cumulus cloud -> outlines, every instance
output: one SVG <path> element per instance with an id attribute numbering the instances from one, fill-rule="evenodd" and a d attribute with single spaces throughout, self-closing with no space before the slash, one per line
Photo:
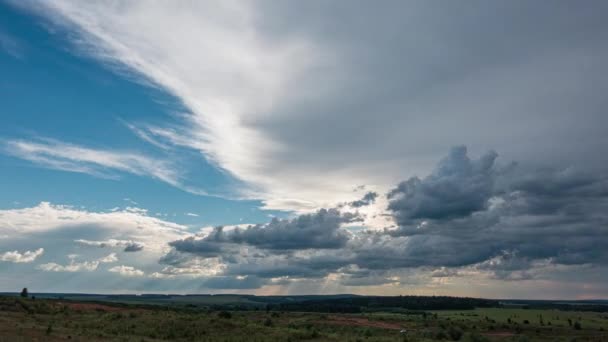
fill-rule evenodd
<path id="1" fill-rule="evenodd" d="M 140 277 L 144 275 L 144 272 L 131 266 L 119 265 L 121 266 L 116 266 L 109 269 L 107 270 L 110 272 L 117 273 L 123 276 L 132 277 Z"/>
<path id="2" fill-rule="evenodd" d="M 40 256 L 44 253 L 44 248 L 38 248 L 37 250 L 31 251 L 20 252 L 15 250 L 16 251 L 10 251 L 0 254 L 0 261 L 4 261 L 16 263 L 29 263 L 34 261 Z"/>
<path id="3" fill-rule="evenodd" d="M 494 163 L 497 156 L 496 152 L 490 152 L 476 160 L 471 160 L 467 155 L 467 149 L 463 145 L 452 149 L 447 157 L 442 160 L 433 173 L 422 180 L 417 177 L 413 177 L 401 183 L 387 194 L 390 201 L 388 209 L 392 212 L 398 224 L 403 225 L 409 224 L 413 220 L 427 219 L 438 220 L 456 218 L 468 216 L 473 212 L 485 209 L 489 199 L 493 194 L 493 189 L 495 174 Z"/>
<path id="4" fill-rule="evenodd" d="M 112 253 L 104 257 L 99 259 L 98 261 L 101 263 L 112 263 L 118 261 L 118 259 L 116 253 Z"/>
<path id="5" fill-rule="evenodd" d="M 161 256 L 165 255 L 168 248 L 167 243 L 187 236 L 186 227 L 172 222 L 165 221 L 149 215 L 146 210 L 138 208 L 129 208 L 112 211 L 100 212 L 43 202 L 35 206 L 25 208 L 0 210 L 0 235 L 4 236 L 0 241 L 0 250 L 5 250 L 9 247 L 25 249 L 35 244 L 44 248 L 45 261 L 35 268 L 50 273 L 43 276 L 38 271 L 29 275 L 43 279 L 53 278 L 55 272 L 70 272 L 75 274 L 74 284 L 79 284 L 83 281 L 94 281 L 100 291 L 109 289 L 115 280 L 110 277 L 98 277 L 101 265 L 113 263 L 119 260 L 141 270 L 156 264 Z M 145 245 L 145 248 L 137 253 L 107 253 L 107 248 L 116 248 L 123 251 L 133 248 L 138 249 Z M 59 261 L 68 254 L 69 261 Z M 58 292 L 62 287 L 57 287 Z"/>
<path id="6" fill-rule="evenodd" d="M 351 202 L 349 204 L 351 207 L 358 208 L 369 205 L 374 203 L 378 195 L 376 192 L 372 192 L 370 191 L 365 194 L 362 199 Z"/>
<path id="7" fill-rule="evenodd" d="M 213 231 L 203 238 L 189 237 L 185 239 L 174 241 L 169 244 L 177 250 L 184 252 L 215 255 L 222 251 L 222 244 L 246 244 L 264 249 L 283 250 L 340 248 L 348 241 L 348 233 L 340 228 L 342 224 L 360 220 L 358 215 L 350 213 L 342 213 L 335 209 L 322 209 L 313 214 L 304 214 L 290 220 L 273 218 L 271 222 L 266 224 L 251 225 L 243 229 L 238 227 L 229 231 L 224 231 L 223 227 L 217 227 Z"/>
<path id="8" fill-rule="evenodd" d="M 143 243 L 130 240 L 123 240 L 111 239 L 104 241 L 93 241 L 82 239 L 78 239 L 74 242 L 87 246 L 93 246 L 101 248 L 122 247 L 124 252 L 137 252 L 143 250 L 145 245 Z"/>
<path id="9" fill-rule="evenodd" d="M 41 202 L 37 206 L 25 208 L 0 210 L 0 233 L 7 236 L 7 240 L 22 238 L 27 236 L 43 234 L 54 231 L 60 231 L 77 227 L 91 227 L 87 230 L 76 230 L 71 241 L 77 240 L 81 244 L 96 245 L 101 246 L 105 243 L 109 246 L 113 244 L 123 244 L 127 246 L 132 240 L 156 250 L 162 249 L 167 240 L 185 235 L 186 227 L 175 223 L 162 220 L 148 215 L 146 210 L 135 208 L 128 208 L 121 210 L 105 212 L 97 212 L 74 208 L 69 206 L 52 204 L 48 202 Z M 100 240 L 77 238 L 79 235 L 83 237 L 89 235 L 100 235 L 107 236 L 107 239 Z"/>
<path id="10" fill-rule="evenodd" d="M 66 265 L 62 265 L 54 262 L 42 264 L 38 265 L 37 268 L 44 271 L 51 272 L 77 272 L 86 271 L 91 272 L 97 270 L 98 266 L 103 263 L 112 263 L 118 261 L 118 259 L 115 253 L 111 253 L 111 254 L 93 261 L 87 261 L 77 262 L 78 255 L 74 254 L 68 255 L 69 260 L 70 258 L 70 263 Z"/>
<path id="11" fill-rule="evenodd" d="M 38 265 L 38 269 L 49 272 L 66 272 L 95 271 L 99 265 L 99 261 L 93 261 L 77 262 L 73 261 L 67 265 L 62 265 L 52 262 Z"/>
<path id="12" fill-rule="evenodd" d="M 599 246 L 608 242 L 606 235 L 608 223 L 608 179 L 601 175 L 594 175 L 571 168 L 561 169 L 531 169 L 512 164 L 500 169 L 495 164 L 496 153 L 491 153 L 472 162 L 466 155 L 466 149 L 460 148 L 451 152 L 449 157 L 443 160 L 432 175 L 422 180 L 414 178 L 402 183 L 389 193 L 390 204 L 388 208 L 398 225 L 397 229 L 387 231 L 391 236 L 401 238 L 408 246 L 401 255 L 403 260 L 411 260 L 413 265 L 458 266 L 482 263 L 481 269 L 504 270 L 503 279 L 516 266 L 530 269 L 536 261 L 546 260 L 556 264 L 604 264 L 608 259 L 608 254 Z"/>

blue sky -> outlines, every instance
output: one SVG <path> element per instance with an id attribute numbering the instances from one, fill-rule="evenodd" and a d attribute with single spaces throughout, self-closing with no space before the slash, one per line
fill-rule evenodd
<path id="1" fill-rule="evenodd" d="M 574 8 L 565 0 L 548 5 L 519 1 L 498 4 L 476 1 L 467 4 L 424 1 L 373 3 L 344 1 L 276 2 L 227 2 L 197 1 L 144 3 L 133 1 L 0 1 L 0 290 L 9 291 L 28 286 L 30 291 L 218 293 L 300 294 L 309 293 L 432 294 L 525 298 L 606 298 L 608 179 L 606 92 L 607 28 L 603 15 L 607 5 L 600 1 Z"/>
<path id="2" fill-rule="evenodd" d="M 160 89 L 147 86 L 136 80 L 116 73 L 109 67 L 77 50 L 69 38 L 69 33 L 61 30 L 50 31 L 47 23 L 39 18 L 2 3 L 2 24 L 0 31 L 7 40 L 14 42 L 13 50 L 3 50 L 0 61 L 3 112 L 1 134 L 4 139 L 56 139 L 73 144 L 103 149 L 116 149 L 148 154 L 157 158 L 164 158 L 163 151 L 137 137 L 127 125 L 144 120 L 148 122 L 170 122 L 174 113 L 185 111 L 179 100 Z M 253 200 L 235 201 L 213 196 L 194 195 L 153 179 L 122 173 L 116 175 L 119 179 L 100 179 L 84 173 L 68 173 L 52 169 L 38 167 L 13 156 L 2 154 L 2 192 L 0 199 L 3 208 L 31 206 L 43 201 L 79 206 L 100 210 L 133 205 L 127 198 L 154 213 L 168 214 L 177 222 L 201 225 L 237 224 L 244 220 L 251 222 L 266 221 L 269 215 L 277 212 L 259 210 L 260 202 Z M 208 191 L 231 196 L 231 187 L 239 183 L 234 178 L 210 164 L 193 151 L 183 149 L 175 153 L 187 169 L 192 183 Z M 185 213 L 194 213 L 201 216 L 195 218 Z"/>

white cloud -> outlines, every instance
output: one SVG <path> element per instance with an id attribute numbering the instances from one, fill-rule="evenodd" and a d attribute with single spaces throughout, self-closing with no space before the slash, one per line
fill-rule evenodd
<path id="1" fill-rule="evenodd" d="M 144 272 L 131 266 L 119 265 L 121 266 L 116 266 L 109 269 L 108 271 L 116 273 L 118 273 L 123 276 L 136 277 L 143 276 Z"/>
<path id="2" fill-rule="evenodd" d="M 246 124 L 247 120 L 260 120 L 272 112 L 272 106 L 287 90 L 286 85 L 313 65 L 325 52 L 312 46 L 307 39 L 290 39 L 279 44 L 268 40 L 255 29 L 257 19 L 250 3 L 225 2 L 215 3 L 191 2 L 184 6 L 159 3 L 145 5 L 129 2 L 111 4 L 95 3 L 84 4 L 68 1 L 44 4 L 30 4 L 63 23 L 66 19 L 80 29 L 86 38 L 77 41 L 95 55 L 112 63 L 118 61 L 150 81 L 167 89 L 178 96 L 193 113 L 181 115 L 185 126 L 172 128 L 151 126 L 139 127 L 129 124 L 132 130 L 145 140 L 164 146 L 168 143 L 201 151 L 212 162 L 253 186 L 242 195 L 249 197 L 261 197 L 267 200 L 269 206 L 291 208 L 315 208 L 318 204 L 309 184 L 297 183 L 307 178 L 293 177 L 292 173 L 272 172 L 267 168 L 277 166 L 275 154 L 286 149 L 265 133 Z M 306 182 L 322 182 L 324 186 L 331 186 L 324 195 L 350 200 L 329 184 L 345 175 L 325 175 Z M 304 199 L 293 198 L 296 189 L 306 194 Z M 160 21 L 173 28 L 169 31 L 158 29 Z M 318 191 L 322 188 L 320 183 L 313 190 Z M 271 188 L 280 193 L 270 195 Z M 173 14 L 169 17 L 165 16 L 168 11 Z M 191 129 L 183 130 L 188 125 Z"/>
<path id="3" fill-rule="evenodd" d="M 143 250 L 145 244 L 141 242 L 137 242 L 132 240 L 126 240 L 110 239 L 102 241 L 97 241 L 82 239 L 76 239 L 75 242 L 84 246 L 90 246 L 102 248 L 106 248 L 119 247 L 124 248 L 124 251 L 131 252 Z"/>
<path id="4" fill-rule="evenodd" d="M 70 259 L 70 263 L 66 265 L 63 265 L 53 262 L 38 265 L 38 269 L 49 272 L 79 272 L 84 271 L 91 272 L 97 270 L 98 266 L 102 263 L 112 263 L 118 261 L 116 253 L 111 253 L 111 254 L 93 261 L 89 261 L 77 262 L 76 259 L 80 256 L 75 254 L 70 254 L 66 256 Z"/>
<path id="5" fill-rule="evenodd" d="M 41 256 L 44 252 L 44 248 L 39 248 L 34 251 L 26 251 L 22 253 L 18 251 L 11 251 L 0 254 L 0 260 L 9 262 L 18 263 L 29 263 L 35 261 L 37 257 Z"/>
<path id="6" fill-rule="evenodd" d="M 103 240 L 72 239 L 84 244 L 101 246 L 105 244 L 121 246 L 125 243 L 136 242 L 146 246 L 146 250 L 158 252 L 164 248 L 167 241 L 171 241 L 178 237 L 186 236 L 186 227 L 178 224 L 162 220 L 156 217 L 148 216 L 145 210 L 137 208 L 128 208 L 120 211 L 100 212 L 94 212 L 61 205 L 56 205 L 46 202 L 41 202 L 38 206 L 28 208 L 0 210 L 0 235 L 6 235 L 8 239 L 64 229 L 71 227 L 84 226 L 89 227 L 88 232 L 94 232 L 108 238 Z"/>
<path id="7" fill-rule="evenodd" d="M 53 262 L 44 264 L 38 265 L 38 269 L 49 272 L 74 272 L 87 271 L 89 272 L 94 271 L 98 268 L 100 261 L 92 261 L 76 262 L 72 260 L 68 265 L 61 265 Z"/>
<path id="8" fill-rule="evenodd" d="M 199 217 L 199 215 L 197 214 L 188 212 L 188 213 L 185 214 L 188 216 L 195 217 Z"/>
<path id="9" fill-rule="evenodd" d="M 118 261 L 118 259 L 116 255 L 116 253 L 112 253 L 104 257 L 99 259 L 98 261 L 101 263 L 112 263 Z"/>
<path id="10" fill-rule="evenodd" d="M 180 175 L 170 163 L 137 153 L 130 152 L 95 149 L 79 146 L 54 140 L 45 139 L 40 141 L 14 140 L 5 141 L 4 152 L 13 156 L 27 160 L 45 167 L 66 171 L 84 173 L 100 177 L 111 178 L 118 178 L 117 172 L 124 172 L 142 176 L 146 176 L 154 178 L 174 186 L 181 188 Z"/>

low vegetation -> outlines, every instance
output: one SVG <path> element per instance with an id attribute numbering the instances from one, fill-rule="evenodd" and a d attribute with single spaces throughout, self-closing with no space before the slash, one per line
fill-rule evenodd
<path id="1" fill-rule="evenodd" d="M 221 310 L 193 305 L 157 305 L 108 303 L 42 298 L 35 299 L 16 296 L 0 296 L 0 341 L 235 341 L 449 341 L 569 341 L 608 341 L 608 314 L 600 312 L 564 311 L 549 309 L 487 307 L 463 310 L 369 310 L 369 306 L 362 308 L 363 313 L 301 312 L 273 310 L 271 305 L 265 309 L 237 311 L 233 310 Z"/>

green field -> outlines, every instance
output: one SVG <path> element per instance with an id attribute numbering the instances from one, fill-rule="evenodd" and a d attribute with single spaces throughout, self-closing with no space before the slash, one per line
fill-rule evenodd
<path id="1" fill-rule="evenodd" d="M 356 314 L 334 314 L 256 310 L 250 311 L 224 311 L 191 309 L 179 307 L 102 303 L 54 299 L 27 299 L 15 297 L 0 297 L 0 341 L 212 341 L 440 341 L 608 341 L 608 313 L 524 309 L 495 308 L 455 311 L 415 311 L 399 313 L 380 312 Z M 214 299 L 231 301 L 237 299 L 226 297 Z"/>

